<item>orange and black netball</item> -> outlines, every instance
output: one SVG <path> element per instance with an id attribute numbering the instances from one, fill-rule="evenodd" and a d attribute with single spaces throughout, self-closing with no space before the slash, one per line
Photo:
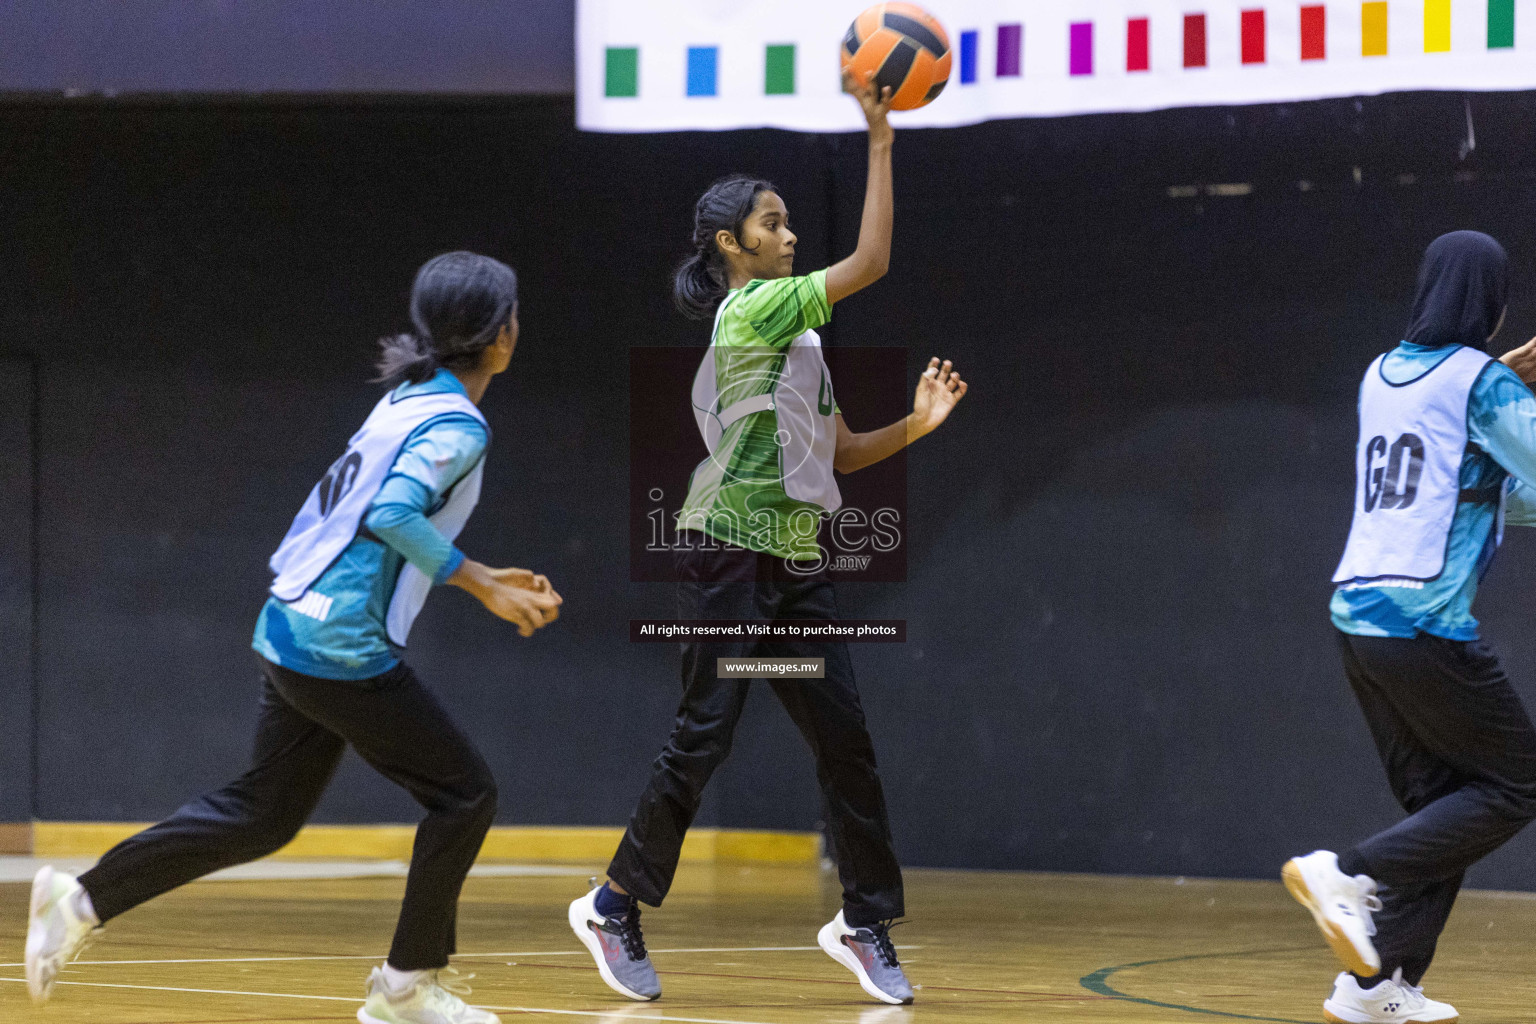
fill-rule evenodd
<path id="1" fill-rule="evenodd" d="M 914 3 L 891 2 L 874 5 L 862 12 L 849 27 L 840 50 L 842 66 L 851 67 L 861 80 L 872 73 L 877 86 L 892 88 L 892 109 L 907 110 L 924 106 L 938 96 L 948 81 L 952 60 L 949 40 L 943 27 L 933 16 Z"/>

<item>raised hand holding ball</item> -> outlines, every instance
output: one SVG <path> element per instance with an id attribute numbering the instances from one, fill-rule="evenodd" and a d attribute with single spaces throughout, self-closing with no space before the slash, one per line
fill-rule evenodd
<path id="1" fill-rule="evenodd" d="M 915 4 L 898 2 L 879 3 L 862 12 L 849 27 L 840 49 L 842 65 L 859 82 L 869 81 L 872 75 L 878 96 L 886 87 L 891 90 L 891 109 L 908 110 L 924 106 L 938 96 L 948 82 L 953 57 L 947 33 L 937 19 Z"/>

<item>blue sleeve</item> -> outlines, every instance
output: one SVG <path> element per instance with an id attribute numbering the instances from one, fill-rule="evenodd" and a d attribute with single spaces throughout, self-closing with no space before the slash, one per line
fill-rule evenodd
<path id="1" fill-rule="evenodd" d="M 426 519 L 441 503 L 449 490 L 479 462 L 489 441 L 484 427 L 470 417 L 453 417 L 434 422 L 406 442 L 364 520 L 367 528 L 437 584 L 445 582 L 461 565 L 465 556 Z"/>
<path id="2" fill-rule="evenodd" d="M 1516 481 L 1507 494 L 1505 501 L 1505 525 L 1522 526 L 1536 526 L 1536 490 Z"/>
<path id="3" fill-rule="evenodd" d="M 1493 363 L 1479 378 L 1470 397 L 1468 417 L 1468 439 L 1477 444 L 1496 462 L 1526 488 L 1536 487 L 1536 397 L 1514 372 L 1501 364 Z"/>

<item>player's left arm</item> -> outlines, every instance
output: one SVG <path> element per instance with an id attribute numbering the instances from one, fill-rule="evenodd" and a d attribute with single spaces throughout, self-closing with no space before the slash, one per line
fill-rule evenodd
<path id="1" fill-rule="evenodd" d="M 843 69 L 843 89 L 857 99 L 868 125 L 868 170 L 859 237 L 854 252 L 828 268 L 825 283 L 828 304 L 835 303 L 879 280 L 888 271 L 891 249 L 894 208 L 891 150 L 895 135 L 887 119 L 893 94 L 890 87 L 878 87 L 872 75 L 860 83 L 851 69 Z"/>
<path id="2" fill-rule="evenodd" d="M 381 541 L 394 550 L 439 585 L 458 569 L 465 556 L 427 519 L 430 509 L 444 497 L 449 489 L 482 459 L 489 439 L 484 427 L 468 417 L 445 417 L 409 439 L 397 456 L 362 523 Z"/>
<path id="3" fill-rule="evenodd" d="M 840 413 L 836 416 L 837 434 L 834 467 L 840 473 L 851 473 L 889 457 L 941 425 L 968 390 L 968 385 L 952 367 L 951 361 L 934 357 L 929 363 L 918 383 L 911 413 L 902 419 L 874 431 L 855 433 L 849 429 Z"/>

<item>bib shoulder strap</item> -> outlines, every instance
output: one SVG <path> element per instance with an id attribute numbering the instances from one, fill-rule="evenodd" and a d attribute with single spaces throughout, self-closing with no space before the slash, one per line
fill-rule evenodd
<path id="1" fill-rule="evenodd" d="M 723 410 L 718 415 L 720 429 L 722 433 L 738 420 L 746 416 L 757 412 L 775 410 L 774 393 L 766 393 L 737 402 Z"/>

